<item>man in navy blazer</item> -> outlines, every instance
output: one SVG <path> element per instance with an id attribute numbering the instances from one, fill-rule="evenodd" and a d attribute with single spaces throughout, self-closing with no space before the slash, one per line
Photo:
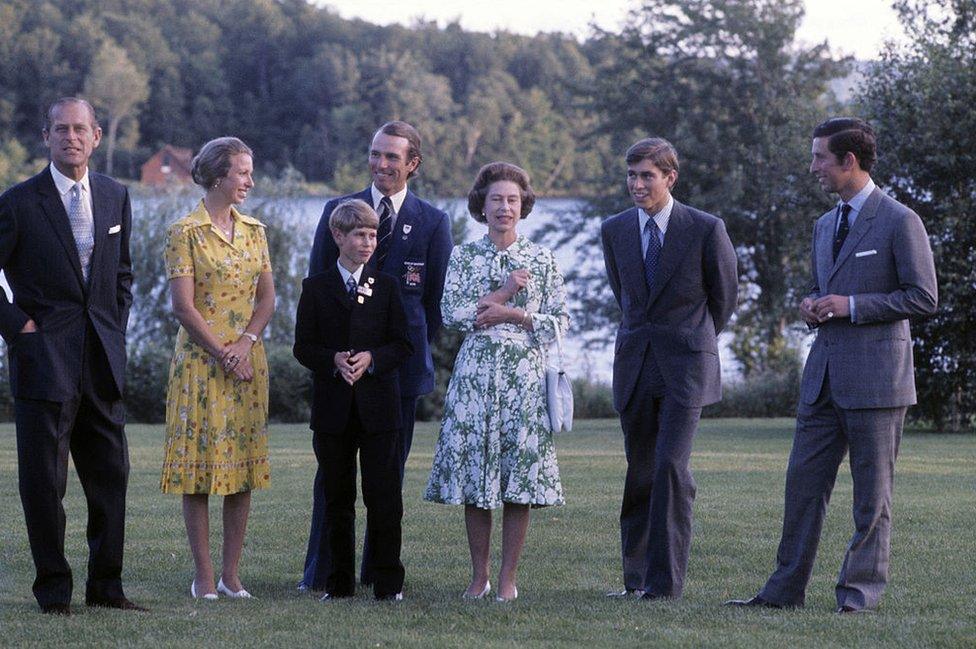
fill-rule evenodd
<path id="1" fill-rule="evenodd" d="M 358 193 L 327 201 L 315 234 L 309 267 L 310 278 L 334 266 L 338 257 L 338 250 L 329 229 L 329 217 L 338 204 L 353 197 L 362 200 L 375 209 L 381 219 L 376 250 L 368 265 L 399 279 L 406 314 L 409 338 L 414 351 L 398 374 L 402 423 L 400 449 L 401 476 L 412 442 L 417 400 L 434 389 L 434 371 L 430 345 L 442 323 L 440 304 L 449 257 L 453 244 L 449 218 L 445 212 L 420 199 L 407 188 L 407 180 L 414 176 L 422 162 L 420 135 L 414 127 L 402 121 L 391 121 L 380 127 L 374 135 L 369 149 L 368 163 L 372 178 L 371 186 Z M 324 503 L 315 496 L 310 536 L 301 588 L 322 589 L 329 559 L 318 552 Z M 362 577 L 364 583 L 370 583 L 368 546 L 364 551 Z M 322 477 L 318 471 L 315 483 L 320 484 Z"/>
<path id="2" fill-rule="evenodd" d="M 628 190 L 636 206 L 607 219 L 600 227 L 609 285 L 623 314 L 615 345 L 612 388 L 615 408 L 620 413 L 628 465 L 620 517 L 624 589 L 610 596 L 640 596 L 647 599 L 681 597 L 691 541 L 692 507 L 696 489 L 689 467 L 692 442 L 703 407 L 721 399 L 721 379 L 717 338 L 734 311 L 737 295 L 737 266 L 735 253 L 722 220 L 673 200 L 670 193 L 678 174 L 678 157 L 671 144 L 660 138 L 647 138 L 632 145 L 626 154 Z"/>
<path id="3" fill-rule="evenodd" d="M 0 290 L 0 333 L 8 345 L 10 381 L 15 407 L 20 492 L 36 574 L 32 590 L 43 612 L 69 616 L 73 576 L 64 554 L 65 513 L 61 502 L 65 493 L 69 450 L 87 499 L 89 555 L 86 604 L 144 611 L 124 597 L 121 581 L 124 540 L 125 499 L 129 466 L 122 399 L 126 359 L 125 333 L 131 300 L 130 205 L 127 189 L 108 177 L 89 171 L 88 160 L 102 137 L 93 109 L 85 100 L 64 97 L 51 105 L 43 134 L 52 162 L 40 173 L 0 195 L 0 265 L 13 292 L 13 302 Z"/>

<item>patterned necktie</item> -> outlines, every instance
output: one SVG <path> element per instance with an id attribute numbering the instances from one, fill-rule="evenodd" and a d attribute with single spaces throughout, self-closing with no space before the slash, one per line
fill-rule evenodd
<path id="1" fill-rule="evenodd" d="M 840 222 L 836 232 L 833 244 L 833 260 L 836 260 L 850 230 L 848 216 L 852 208 L 849 204 L 844 203 L 840 210 Z"/>
<path id="2" fill-rule="evenodd" d="M 356 296 L 357 290 L 357 283 L 354 276 L 350 275 L 346 282 L 347 292 L 350 300 L 354 300 Z"/>
<path id="3" fill-rule="evenodd" d="M 648 288 L 652 286 L 654 276 L 662 248 L 660 240 L 660 230 L 652 217 L 647 222 L 644 229 L 648 237 L 648 243 L 644 258 L 644 273 Z"/>
<path id="4" fill-rule="evenodd" d="M 70 190 L 70 197 L 68 215 L 73 236 L 77 247 L 84 280 L 87 282 L 89 274 L 89 268 L 94 244 L 92 223 L 88 219 L 82 204 L 82 187 L 80 183 L 75 183 Z"/>
<path id="5" fill-rule="evenodd" d="M 373 259 L 375 260 L 373 266 L 381 269 L 389 250 L 392 240 L 392 226 L 394 213 L 391 200 L 389 197 L 384 196 L 381 200 L 379 214 L 379 223 L 377 233 L 377 245 Z"/>

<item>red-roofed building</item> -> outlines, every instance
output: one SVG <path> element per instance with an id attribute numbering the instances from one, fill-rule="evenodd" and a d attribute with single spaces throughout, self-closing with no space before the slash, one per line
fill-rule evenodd
<path id="1" fill-rule="evenodd" d="M 190 149 L 175 147 L 171 145 L 166 145 L 146 161 L 141 168 L 141 182 L 146 185 L 160 187 L 175 183 L 180 184 L 192 183 L 191 164 L 193 153 Z"/>

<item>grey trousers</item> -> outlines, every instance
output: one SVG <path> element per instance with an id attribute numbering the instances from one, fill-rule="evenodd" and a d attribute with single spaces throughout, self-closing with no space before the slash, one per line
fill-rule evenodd
<path id="1" fill-rule="evenodd" d="M 777 554 L 777 567 L 758 595 L 765 600 L 785 606 L 802 606 L 815 559 L 825 515 L 840 464 L 849 449 L 853 482 L 853 517 L 855 530 L 844 557 L 835 588 L 837 605 L 858 609 L 876 607 L 887 584 L 890 551 L 891 505 L 894 469 L 906 411 L 906 407 L 849 410 L 838 407 L 832 399 L 829 384 L 826 379 L 816 403 L 799 405 L 794 441 L 787 470 L 783 530 Z"/>

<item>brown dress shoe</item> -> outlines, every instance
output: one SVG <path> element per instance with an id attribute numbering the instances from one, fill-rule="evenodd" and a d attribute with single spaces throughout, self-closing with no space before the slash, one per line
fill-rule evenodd
<path id="1" fill-rule="evenodd" d="M 86 599 L 86 605 L 92 607 L 97 607 L 110 608 L 143 612 L 148 612 L 149 609 L 136 604 L 123 596 L 116 598 L 90 598 Z"/>

